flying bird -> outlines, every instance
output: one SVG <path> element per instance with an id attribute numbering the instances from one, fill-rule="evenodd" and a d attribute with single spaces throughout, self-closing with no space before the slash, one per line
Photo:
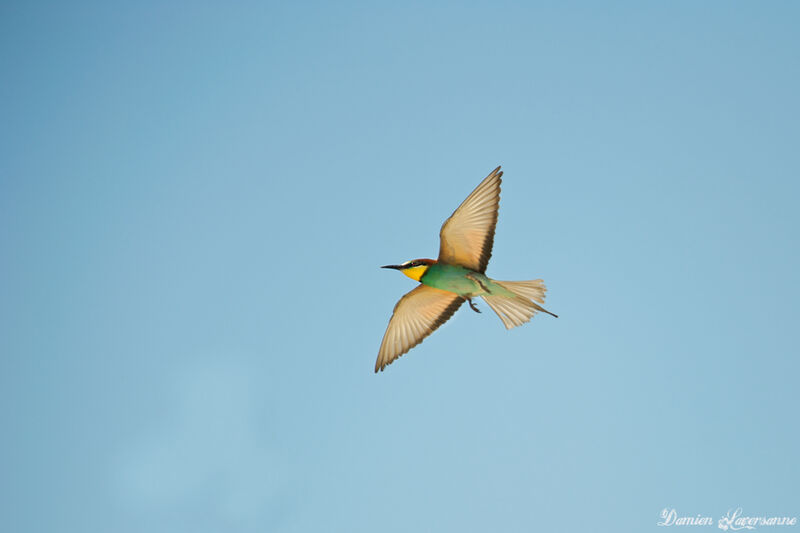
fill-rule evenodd
<path id="1" fill-rule="evenodd" d="M 443 224 L 440 231 L 440 247 L 438 259 L 414 259 L 398 265 L 387 265 L 380 268 L 397 269 L 420 284 L 401 298 L 396 305 L 381 344 L 375 366 L 376 373 L 420 343 L 453 315 L 465 301 L 476 312 L 481 313 L 473 302 L 473 298 L 480 296 L 500 318 L 508 330 L 530 320 L 538 310 L 558 317 L 538 304 L 544 304 L 546 287 L 541 279 L 526 281 L 497 281 L 486 276 L 485 271 L 491 256 L 498 213 L 502 172 L 498 165 L 473 191 Z"/>

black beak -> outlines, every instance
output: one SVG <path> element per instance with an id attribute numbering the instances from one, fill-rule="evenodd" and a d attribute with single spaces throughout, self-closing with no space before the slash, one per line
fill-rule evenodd
<path id="1" fill-rule="evenodd" d="M 394 269 L 401 270 L 403 267 L 399 265 L 388 265 L 380 267 L 383 268 Z"/>

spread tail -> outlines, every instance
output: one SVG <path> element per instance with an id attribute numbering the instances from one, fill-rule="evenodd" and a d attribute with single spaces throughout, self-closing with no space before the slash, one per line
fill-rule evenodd
<path id="1" fill-rule="evenodd" d="M 482 296 L 484 300 L 502 320 L 508 330 L 529 321 L 537 311 L 544 312 L 556 317 L 558 316 L 548 311 L 536 303 L 544 303 L 546 289 L 542 279 L 526 281 L 493 281 L 514 294 L 514 297 L 486 294 Z"/>

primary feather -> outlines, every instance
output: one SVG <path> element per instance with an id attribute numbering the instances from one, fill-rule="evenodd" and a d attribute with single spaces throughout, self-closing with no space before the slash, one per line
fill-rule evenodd
<path id="1" fill-rule="evenodd" d="M 459 265 L 484 274 L 492 252 L 494 234 L 498 216 L 502 172 L 498 167 L 485 178 L 444 223 L 440 231 L 440 249 L 438 261 L 455 265 Z"/>
<path id="2" fill-rule="evenodd" d="M 381 345 L 375 367 L 375 372 L 382 371 L 385 367 L 417 345 L 451 317 L 464 301 L 461 297 L 453 293 L 424 285 L 420 285 L 402 297 L 395 307 Z"/>

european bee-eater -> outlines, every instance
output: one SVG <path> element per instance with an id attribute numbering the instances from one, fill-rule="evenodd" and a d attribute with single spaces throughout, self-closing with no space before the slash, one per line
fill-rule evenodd
<path id="1" fill-rule="evenodd" d="M 440 232 L 440 249 L 438 259 L 416 259 L 397 265 L 388 265 L 381 267 L 399 270 L 421 284 L 401 298 L 395 307 L 380 348 L 374 372 L 383 371 L 385 367 L 417 345 L 451 317 L 465 300 L 475 312 L 480 312 L 471 300 L 479 295 L 493 309 L 509 330 L 530 320 L 537 310 L 558 317 L 536 303 L 544 303 L 546 287 L 541 279 L 526 281 L 498 281 L 487 277 L 484 273 L 491 255 L 498 214 L 502 171 L 498 165 L 475 189 L 442 225 Z"/>

